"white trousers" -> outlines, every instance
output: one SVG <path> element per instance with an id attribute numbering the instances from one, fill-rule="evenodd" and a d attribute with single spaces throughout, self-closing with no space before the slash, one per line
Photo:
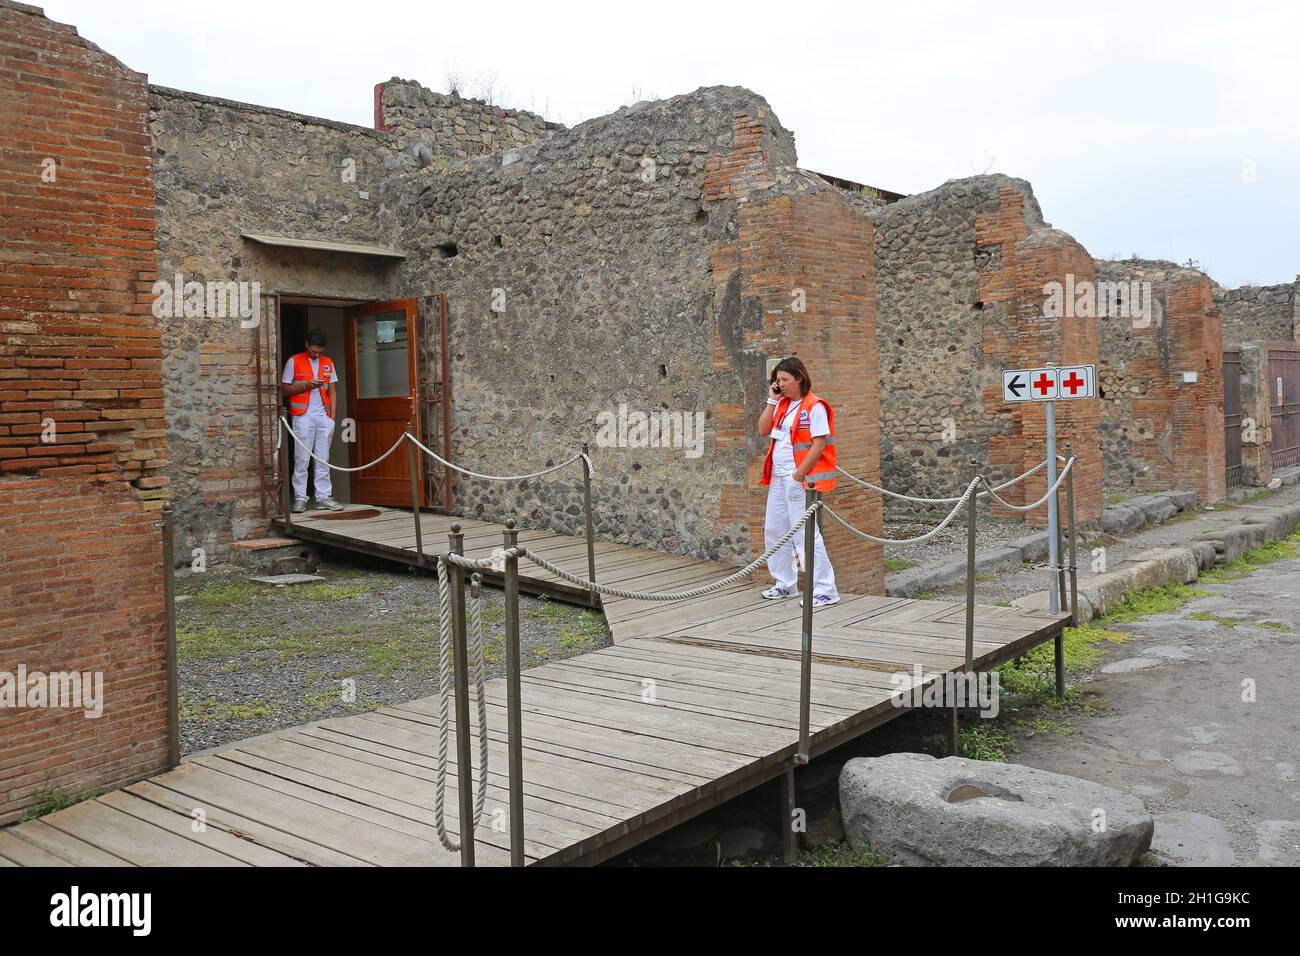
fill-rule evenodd
<path id="1" fill-rule="evenodd" d="M 790 476 L 774 476 L 769 487 L 765 523 L 765 550 L 773 546 L 799 519 L 806 508 L 805 488 Z M 804 545 L 804 529 L 800 529 L 787 544 L 769 559 L 768 565 L 777 585 L 792 592 L 798 590 L 799 570 L 803 565 Z M 827 554 L 820 529 L 815 534 L 814 567 L 814 595 L 838 596 L 833 568 Z"/>
<path id="2" fill-rule="evenodd" d="M 312 453 L 322 461 L 328 461 L 335 422 L 327 414 L 310 412 L 293 417 L 292 424 L 293 432 Z M 294 499 L 306 499 L 308 465 L 313 462 L 301 445 L 297 445 L 294 450 L 295 454 L 292 482 Z M 317 500 L 332 496 L 332 487 L 330 471 L 324 464 L 315 463 L 314 486 Z"/>

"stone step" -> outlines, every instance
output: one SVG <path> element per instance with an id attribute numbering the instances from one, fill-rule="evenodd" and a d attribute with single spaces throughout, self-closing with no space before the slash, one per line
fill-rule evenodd
<path id="1" fill-rule="evenodd" d="M 245 540 L 233 543 L 231 549 L 231 560 L 234 565 L 253 571 L 280 574 L 304 573 L 314 571 L 320 564 L 319 554 L 313 546 L 297 538 L 260 538 Z"/>

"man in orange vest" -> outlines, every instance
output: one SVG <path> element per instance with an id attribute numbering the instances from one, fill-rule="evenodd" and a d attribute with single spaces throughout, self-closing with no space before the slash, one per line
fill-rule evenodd
<path id="1" fill-rule="evenodd" d="M 314 475 L 315 498 L 317 507 L 333 511 L 342 510 L 342 506 L 333 499 L 330 470 L 323 462 L 328 462 L 335 423 L 337 371 L 331 359 L 323 354 L 327 341 L 323 332 L 315 328 L 306 336 L 305 351 L 294 355 L 286 363 L 282 378 L 282 394 L 288 398 L 292 429 L 301 443 L 296 443 L 292 481 L 293 493 L 292 513 L 303 513 L 307 506 L 307 475 L 309 458 L 308 450 L 317 460 Z"/>
<path id="2" fill-rule="evenodd" d="M 813 393 L 810 375 L 801 360 L 793 356 L 780 361 L 772 371 L 767 405 L 758 422 L 758 433 L 771 438 L 760 483 L 769 485 L 765 524 L 765 548 L 770 548 L 799 520 L 806 508 L 805 487 L 825 492 L 835 486 L 836 465 L 834 415 L 830 405 Z M 799 575 L 796 561 L 801 565 L 804 554 L 804 537 L 802 531 L 769 559 L 769 567 L 776 584 L 762 592 L 762 597 L 773 601 L 797 594 Z M 815 533 L 812 601 L 814 610 L 839 603 L 834 572 L 819 529 Z"/>

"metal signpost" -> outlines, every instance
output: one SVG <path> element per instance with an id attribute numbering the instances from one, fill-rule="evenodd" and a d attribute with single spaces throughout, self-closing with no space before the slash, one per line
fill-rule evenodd
<path id="1" fill-rule="evenodd" d="M 1042 368 L 1007 370 L 1002 372 L 1004 402 L 1046 402 L 1046 433 L 1047 488 L 1051 488 L 1057 481 L 1056 428 L 1055 401 L 1096 398 L 1096 374 L 1094 365 L 1080 365 L 1058 366 L 1050 363 Z M 1048 535 L 1050 575 L 1050 613 L 1059 613 L 1061 600 L 1057 570 L 1060 565 L 1059 536 L 1059 512 L 1056 494 L 1048 498 Z"/>

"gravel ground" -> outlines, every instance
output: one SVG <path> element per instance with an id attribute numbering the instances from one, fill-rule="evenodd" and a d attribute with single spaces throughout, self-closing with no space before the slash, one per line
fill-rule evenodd
<path id="1" fill-rule="evenodd" d="M 885 546 L 884 552 L 888 571 L 896 571 L 923 564 L 936 563 L 952 558 L 966 556 L 967 535 L 965 516 L 960 514 L 951 524 L 938 534 L 924 542 L 912 544 Z M 995 549 L 1034 532 L 1020 520 L 991 517 L 982 512 L 978 515 L 977 548 L 981 550 Z M 924 518 L 885 513 L 884 536 L 892 538 L 912 537 L 927 532 L 938 524 L 947 512 Z"/>
<path id="2" fill-rule="evenodd" d="M 192 753 L 253 736 L 326 718 L 371 710 L 432 695 L 436 692 L 438 605 L 436 577 L 353 561 L 324 565 L 319 572 L 326 581 L 286 586 L 251 583 L 249 571 L 217 568 L 202 574 L 177 573 L 177 631 L 183 753 Z M 521 594 L 520 638 L 522 663 L 525 668 L 591 651 L 611 642 L 601 613 Z M 489 678 L 504 676 L 504 600 L 500 589 L 483 589 L 486 670 Z M 354 700 L 346 700 L 347 680 L 354 682 Z"/>

